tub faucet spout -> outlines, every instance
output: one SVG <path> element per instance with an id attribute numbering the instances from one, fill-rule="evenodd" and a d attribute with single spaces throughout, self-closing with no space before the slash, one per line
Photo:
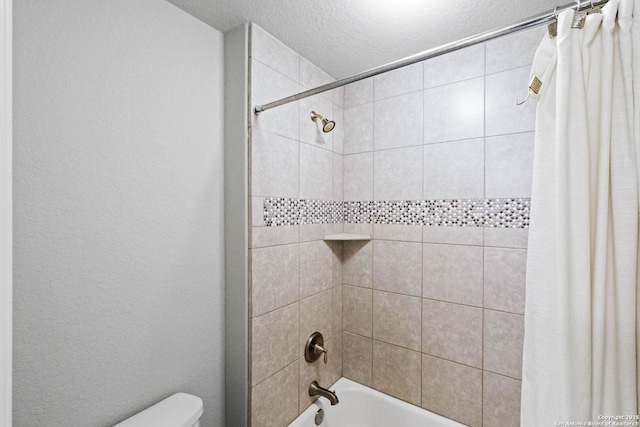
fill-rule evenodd
<path id="1" fill-rule="evenodd" d="M 338 398 L 335 392 L 331 391 L 320 386 L 317 381 L 313 381 L 309 387 L 309 395 L 312 396 L 318 395 L 326 398 L 330 401 L 331 405 L 337 405 L 339 402 Z"/>

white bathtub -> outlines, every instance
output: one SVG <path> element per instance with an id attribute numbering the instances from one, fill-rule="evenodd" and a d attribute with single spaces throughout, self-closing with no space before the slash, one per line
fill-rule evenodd
<path id="1" fill-rule="evenodd" d="M 319 409 L 324 409 L 324 420 L 319 426 L 324 427 L 464 427 L 461 424 L 382 393 L 342 377 L 330 389 L 335 391 L 339 399 L 339 405 L 331 406 L 327 399 L 321 397 L 291 423 L 288 427 L 315 427 L 315 416 Z"/>

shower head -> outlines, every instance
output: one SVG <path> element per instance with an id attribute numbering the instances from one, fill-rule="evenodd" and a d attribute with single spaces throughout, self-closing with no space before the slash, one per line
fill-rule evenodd
<path id="1" fill-rule="evenodd" d="M 335 121 L 330 121 L 330 120 L 315 112 L 316 111 L 311 111 L 310 116 L 311 114 L 311 119 L 314 123 L 315 122 L 319 119 L 323 119 L 322 120 L 323 127 L 322 128 L 323 132 L 327 133 L 331 132 L 334 128 L 336 124 Z"/>
<path id="2" fill-rule="evenodd" d="M 332 131 L 334 129 L 335 125 L 335 121 L 329 121 L 329 120 L 325 118 L 322 120 L 323 126 L 323 132 L 327 133 Z"/>

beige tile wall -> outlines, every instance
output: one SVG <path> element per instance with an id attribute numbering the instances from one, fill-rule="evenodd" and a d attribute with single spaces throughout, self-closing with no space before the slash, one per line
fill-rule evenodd
<path id="1" fill-rule="evenodd" d="M 518 425 L 527 231 L 518 229 L 410 226 L 359 224 L 264 227 L 261 210 L 263 197 L 291 197 L 341 200 L 530 197 L 534 103 L 516 109 L 512 102 L 526 91 L 528 67 L 542 32 L 532 31 L 454 53 L 370 79 L 251 117 L 251 320 L 251 426 L 285 426 L 311 403 L 306 390 L 314 378 L 327 387 L 342 375 L 396 397 L 472 426 Z M 254 25 L 252 31 L 251 86 L 252 104 L 268 102 L 332 80 L 329 76 Z M 330 363 L 307 364 L 302 354 L 304 340 L 317 329 L 326 336 Z M 321 236 L 340 230 L 372 234 L 371 242 L 325 243 Z M 339 123 L 332 133 L 323 135 L 307 117 L 312 108 Z"/>
<path id="2" fill-rule="evenodd" d="M 314 379 L 328 387 L 342 376 L 342 308 L 343 304 L 342 273 L 342 243 L 323 242 L 322 236 L 342 229 L 341 225 L 313 225 L 266 227 L 261 215 L 264 197 L 285 197 L 327 200 L 343 200 L 342 160 L 343 116 L 342 102 L 343 91 L 339 90 L 303 100 L 252 117 L 250 151 L 251 236 L 250 241 L 250 330 L 251 426 L 286 426 L 313 401 L 308 395 L 308 386 Z M 319 69 L 256 26 L 252 24 L 251 75 L 252 104 L 268 102 L 334 80 Z M 310 334 L 316 331 L 323 333 L 328 351 L 328 363 L 306 363 L 303 354 L 303 346 Z M 339 123 L 334 132 L 326 134 L 309 118 L 312 109 Z"/>
<path id="3" fill-rule="evenodd" d="M 445 233 L 440 233 L 434 240 L 432 227 L 377 225 L 373 241 L 366 243 L 344 242 L 344 253 L 357 252 L 354 257 L 364 253 L 369 262 L 362 259 L 356 264 L 360 277 L 372 276 L 371 282 L 357 282 L 343 285 L 343 376 L 471 426 L 518 425 L 523 329 L 524 275 L 526 256 L 526 230 L 486 230 L 477 237 L 477 229 L 466 229 L 471 236 L 465 237 L 463 232 L 453 233 L 448 241 Z M 423 242 L 405 241 L 419 231 L 423 231 Z M 398 240 L 390 239 L 393 234 L 399 236 Z"/>
<path id="4" fill-rule="evenodd" d="M 522 352 L 527 230 L 480 228 L 345 224 L 345 231 L 373 232 L 372 242 L 345 242 L 343 270 L 343 376 L 471 426 L 518 426 Z M 461 51 L 345 87 L 344 117 L 362 122 L 346 125 L 344 144 L 344 200 L 378 200 L 530 197 L 533 148 L 534 104 L 516 107 L 513 102 L 527 87 L 529 65 L 543 31 L 537 30 Z M 370 111 L 374 112 L 372 131 L 369 127 Z"/>

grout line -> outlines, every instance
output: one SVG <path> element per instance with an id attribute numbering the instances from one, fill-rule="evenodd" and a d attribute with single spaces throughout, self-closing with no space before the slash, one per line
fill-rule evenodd
<path id="1" fill-rule="evenodd" d="M 485 282 L 484 231 L 483 229 L 482 238 L 483 247 L 482 252 L 482 300 L 481 323 L 481 370 L 480 388 L 481 392 L 480 397 L 480 420 L 481 426 L 484 422 L 484 376 L 485 342 L 485 335 L 484 331 L 485 323 L 484 315 L 485 295 Z M 487 60 L 486 43 L 484 46 L 484 78 L 483 82 L 484 98 L 484 121 L 483 125 L 484 129 L 483 152 L 483 196 L 486 196 L 486 172 L 487 168 L 486 159 L 487 119 L 487 111 L 488 107 L 487 98 Z"/>
<path id="2" fill-rule="evenodd" d="M 297 379 L 296 384 L 296 398 L 298 402 L 298 414 L 300 411 L 300 404 L 301 404 L 299 396 L 300 396 L 300 363 L 301 355 L 298 353 L 296 360 L 296 374 Z M 298 319 L 297 326 L 297 343 L 301 342 L 302 340 L 300 336 L 301 334 L 300 303 L 299 301 L 297 308 L 297 321 Z"/>
<path id="3" fill-rule="evenodd" d="M 500 70 L 487 73 L 486 68 L 486 48 L 483 56 L 485 56 L 484 73 L 473 76 L 463 78 L 463 79 L 454 80 L 446 83 L 429 86 L 424 87 L 424 80 L 422 83 L 422 89 L 413 90 L 390 96 L 359 103 L 347 105 L 343 103 L 343 109 L 348 109 L 361 106 L 371 102 L 382 101 L 403 96 L 421 91 L 427 91 L 455 84 L 485 77 L 486 76 L 493 76 L 497 74 L 513 71 L 524 67 L 530 68 L 532 64 L 530 63 Z M 260 62 L 277 72 L 278 71 L 260 61 Z"/>
<path id="4" fill-rule="evenodd" d="M 421 264 L 421 270 L 420 293 L 421 297 L 420 302 L 420 406 L 423 407 L 424 397 L 425 392 L 423 382 L 424 372 L 424 368 L 422 352 L 424 349 L 424 302 L 424 294 L 425 272 L 424 263 L 425 265 L 424 254 L 424 244 L 420 244 Z M 423 228 L 423 240 L 424 238 L 424 226 Z"/>
<path id="5" fill-rule="evenodd" d="M 375 338 L 359 334 L 355 332 L 349 331 L 344 331 L 343 334 L 350 334 L 364 339 L 371 340 L 375 342 L 396 347 L 416 353 L 419 353 L 421 356 L 424 355 L 449 362 L 453 363 L 480 371 L 485 371 L 493 374 L 498 375 L 515 380 L 520 381 L 522 379 L 489 370 L 486 370 L 481 367 L 471 365 L 461 362 L 449 359 L 427 352 L 420 350 L 418 350 L 393 343 L 392 343 Z"/>
<path id="6" fill-rule="evenodd" d="M 451 246 L 456 246 L 472 248 L 481 248 L 484 246 L 481 244 L 459 243 L 453 242 L 454 243 L 448 242 L 444 242 L 426 241 L 421 242 L 426 245 L 430 245 Z"/>
<path id="7" fill-rule="evenodd" d="M 486 72 L 486 62 L 485 65 L 485 76 L 494 76 L 498 74 L 503 73 L 510 72 L 518 69 L 525 68 L 530 69 L 533 63 L 529 63 L 525 65 L 520 65 L 503 69 L 497 70 L 499 71 L 494 71 L 490 73 Z"/>
<path id="8" fill-rule="evenodd" d="M 420 367 L 420 407 L 423 406 L 424 399 L 423 376 L 424 378 L 423 368 L 424 370 L 422 352 L 424 344 L 423 342 L 424 316 L 424 304 L 423 300 L 424 292 L 424 237 L 424 226 L 421 226 L 420 232 L 422 242 L 420 242 L 420 267 L 421 271 L 420 278 L 420 327 L 419 344 L 420 354 L 419 359 Z M 426 171 L 425 162 L 427 149 L 425 143 L 426 122 L 424 113 L 425 109 L 425 91 L 423 90 L 422 109 L 422 113 L 421 117 L 422 123 L 422 130 L 421 134 L 422 138 L 422 190 L 422 199 L 425 195 L 425 177 Z M 424 62 L 422 63 L 423 69 L 423 89 L 424 89 Z"/>
<path id="9" fill-rule="evenodd" d="M 342 153 L 343 156 L 351 156 L 361 154 L 374 153 L 374 152 L 394 150 L 406 148 L 413 148 L 423 146 L 429 146 L 448 143 L 452 143 L 470 141 L 488 138 L 492 138 L 510 136 L 528 134 L 532 134 L 536 131 L 533 129 L 529 130 L 524 130 L 512 132 L 507 132 L 487 135 L 483 131 L 483 135 L 465 138 L 431 142 L 424 142 L 421 144 L 416 144 L 394 147 L 360 151 Z M 274 132 L 266 130 L 263 131 L 272 133 Z"/>
<path id="10" fill-rule="evenodd" d="M 444 361 L 452 363 L 479 371 L 482 373 L 484 370 L 480 367 L 470 365 L 442 357 L 442 356 L 435 355 L 430 353 L 422 352 L 423 355 Z"/>
<path id="11" fill-rule="evenodd" d="M 300 300 L 296 300 L 283 306 L 276 308 L 266 312 L 255 315 L 250 314 L 250 316 L 249 320 L 254 320 L 268 314 L 271 314 L 279 310 L 282 310 L 291 306 L 295 304 L 299 304 Z"/>
<path id="12" fill-rule="evenodd" d="M 511 315 L 517 316 L 524 317 L 524 313 L 517 313 L 501 310 L 490 308 L 483 308 L 483 310 L 496 313 Z"/>
<path id="13" fill-rule="evenodd" d="M 482 306 L 468 304 L 452 301 L 438 299 L 411 294 L 402 293 L 383 289 L 373 288 L 345 283 L 341 286 L 367 290 L 371 290 L 374 292 L 378 292 L 401 296 L 408 297 L 445 304 L 450 304 L 465 307 L 484 310 L 504 314 L 518 316 L 524 316 L 523 313 L 512 312 L 490 308 L 485 308 Z M 311 296 L 319 295 L 317 294 Z M 347 331 L 353 333 L 355 332 Z M 271 311 L 278 310 L 276 309 Z"/>
<path id="14" fill-rule="evenodd" d="M 428 301 L 437 302 L 435 303 L 450 304 L 455 305 L 463 307 L 472 308 L 476 309 L 483 310 L 483 307 L 481 306 L 467 304 L 436 299 L 427 297 L 423 297 L 422 299 Z"/>
<path id="15" fill-rule="evenodd" d="M 400 348 L 406 350 L 416 353 L 423 354 L 420 350 L 418 350 L 411 348 L 392 343 L 387 342 L 379 339 L 369 337 L 365 337 L 363 338 L 371 339 L 375 342 L 383 344 Z"/>
<path id="16" fill-rule="evenodd" d="M 430 240 L 412 240 L 385 238 L 374 238 L 371 240 L 376 240 L 392 242 L 412 243 L 434 245 L 473 247 L 479 247 L 499 249 L 519 251 L 526 251 L 528 247 L 518 247 L 494 244 L 474 244 L 468 243 L 446 242 Z M 251 250 L 292 245 L 298 243 L 308 243 L 326 241 L 322 238 L 315 238 L 308 240 L 300 240 L 298 237 L 296 240 L 261 245 L 249 247 Z M 392 224 L 375 224 L 373 225 L 408 227 L 449 227 L 447 226 L 432 226 L 414 225 Z M 298 225 L 274 226 L 265 226 L 254 226 L 249 228 L 258 229 L 263 228 L 268 229 L 279 227 L 301 227 Z M 517 230 L 528 230 L 528 228 L 511 228 L 505 227 L 500 229 Z M 348 223 L 348 225 L 370 225 L 370 223 Z M 469 228 L 486 228 L 491 229 L 497 227 L 466 227 Z M 465 227 L 456 227 L 460 229 Z M 330 225 L 341 224 L 335 223 Z"/>
<path id="17" fill-rule="evenodd" d="M 479 79 L 484 77 L 484 72 L 483 74 L 479 74 L 474 76 L 468 77 L 466 77 L 462 79 L 452 81 L 445 83 L 427 87 L 424 88 L 424 91 L 428 91 L 433 89 L 437 89 L 461 83 L 470 81 L 475 79 Z"/>
<path id="18" fill-rule="evenodd" d="M 297 354 L 295 360 L 286 363 L 286 365 L 262 380 L 249 388 L 254 389 L 262 384 L 266 381 L 272 378 L 290 367 L 295 364 L 298 365 L 299 363 L 300 356 L 298 355 Z M 298 374 L 298 381 L 297 381 L 299 384 L 299 370 L 295 370 Z"/>
<path id="19" fill-rule="evenodd" d="M 535 132 L 535 129 L 501 133 L 458 139 L 430 142 L 419 145 L 416 144 L 403 146 L 361 151 L 339 153 L 335 151 L 329 150 L 319 145 L 306 142 L 282 133 L 274 132 L 273 130 L 262 128 L 258 123 L 254 126 L 250 126 L 261 132 L 266 133 L 290 140 L 295 142 L 299 142 L 329 151 L 330 151 L 343 156 L 351 156 L 359 154 L 365 154 L 380 151 L 386 151 L 390 150 L 423 146 L 427 146 L 447 143 L 451 143 L 486 138 L 491 138 L 527 134 L 531 134 Z"/>
<path id="20" fill-rule="evenodd" d="M 522 380 L 523 379 L 515 377 L 508 375 L 506 375 L 502 373 L 498 373 L 491 370 L 483 369 L 483 374 L 486 373 L 487 373 L 510 379 L 512 380 L 521 382 Z"/>
<path id="21" fill-rule="evenodd" d="M 299 226 L 298 231 L 298 241 L 297 245 L 298 259 L 298 293 L 297 318 L 297 338 L 296 343 L 302 342 L 301 333 L 301 315 L 300 310 L 302 290 L 302 281 L 301 250 L 300 241 L 301 231 Z M 298 199 L 302 198 L 302 190 L 301 186 L 303 173 L 302 168 L 302 150 L 300 144 L 302 138 L 301 133 L 301 123 L 304 118 L 301 111 L 302 107 L 302 102 L 296 102 L 298 114 L 298 135 L 297 139 L 298 143 L 297 147 L 298 157 L 298 180 L 297 184 L 298 192 Z M 298 400 L 297 411 L 299 413 L 301 404 L 299 396 L 300 396 L 300 380 L 299 365 L 298 367 L 298 379 L 296 383 L 296 399 Z M 297 55 L 298 61 L 298 86 L 302 86 L 300 82 L 302 73 L 302 62 L 299 55 Z"/>
<path id="22" fill-rule="evenodd" d="M 376 118 L 376 103 L 375 94 L 376 79 L 372 78 L 372 91 L 373 109 L 372 113 L 373 117 L 372 128 L 372 146 L 374 150 L 372 154 L 371 188 L 371 193 L 374 200 L 376 199 L 376 188 L 375 181 L 376 163 L 375 158 L 376 136 L 375 128 Z M 372 242 L 370 259 L 371 277 L 371 326 L 371 333 L 372 339 L 374 332 L 374 294 L 373 290 L 374 284 L 374 256 L 375 246 Z M 373 342 L 372 340 L 371 353 L 371 373 L 370 384 L 373 388 L 374 380 L 374 365 Z M 373 234 L 373 226 L 371 226 L 372 231 L 371 234 Z"/>

